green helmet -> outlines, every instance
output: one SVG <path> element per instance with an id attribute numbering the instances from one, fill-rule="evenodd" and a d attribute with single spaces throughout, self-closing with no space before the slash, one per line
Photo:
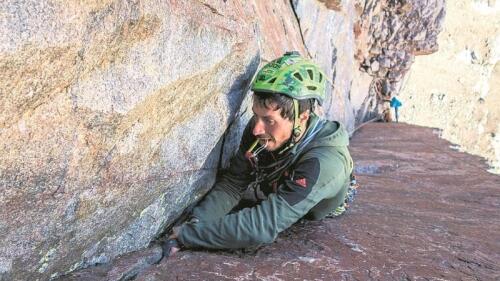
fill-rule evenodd
<path id="1" fill-rule="evenodd" d="M 325 76 L 317 64 L 310 60 L 301 57 L 298 52 L 287 52 L 281 57 L 265 65 L 258 73 L 252 85 L 252 91 L 266 93 L 280 93 L 295 99 L 299 100 L 315 98 L 321 106 L 325 98 L 325 91 L 326 81 Z"/>

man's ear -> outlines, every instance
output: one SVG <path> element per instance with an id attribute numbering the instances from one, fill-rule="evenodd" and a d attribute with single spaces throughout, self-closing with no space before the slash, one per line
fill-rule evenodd
<path id="1" fill-rule="evenodd" d="M 299 115 L 299 119 L 301 124 L 308 121 L 308 120 L 310 116 L 310 110 L 307 110 L 303 112 Z"/>

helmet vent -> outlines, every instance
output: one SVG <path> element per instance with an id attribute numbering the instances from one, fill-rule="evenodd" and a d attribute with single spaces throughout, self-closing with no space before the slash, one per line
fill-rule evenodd
<path id="1" fill-rule="evenodd" d="M 268 81 L 269 84 L 272 84 L 276 81 L 276 77 Z"/>
<path id="2" fill-rule="evenodd" d="M 319 81 L 321 84 L 323 77 L 323 76 L 320 71 L 319 76 Z"/>
<path id="3" fill-rule="evenodd" d="M 311 80 L 314 80 L 313 71 L 310 69 L 307 70 L 307 71 Z"/>
<path id="4" fill-rule="evenodd" d="M 303 79 L 301 75 L 299 75 L 301 74 L 297 72 L 295 73 L 294 74 L 294 75 L 298 80 L 303 81 Z"/>
<path id="5" fill-rule="evenodd" d="M 307 89 L 313 91 L 314 91 L 318 88 L 315 86 L 307 86 Z"/>

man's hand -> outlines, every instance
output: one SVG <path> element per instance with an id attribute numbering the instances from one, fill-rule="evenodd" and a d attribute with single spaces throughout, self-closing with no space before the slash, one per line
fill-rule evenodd
<path id="1" fill-rule="evenodd" d="M 163 257 L 167 258 L 173 255 L 179 251 L 180 250 L 180 246 L 177 240 L 175 239 L 170 239 L 170 238 L 162 245 L 163 253 Z"/>
<path id="2" fill-rule="evenodd" d="M 172 232 L 168 238 L 168 240 L 164 242 L 162 246 L 163 252 L 163 257 L 169 257 L 180 251 L 181 247 L 180 244 L 177 239 L 178 236 L 181 228 L 181 226 L 176 226 L 178 227 L 173 227 Z"/>

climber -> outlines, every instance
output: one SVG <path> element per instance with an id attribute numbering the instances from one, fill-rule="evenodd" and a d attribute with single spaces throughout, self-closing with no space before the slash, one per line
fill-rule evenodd
<path id="1" fill-rule="evenodd" d="M 174 228 L 168 240 L 163 244 L 164 256 L 172 255 L 182 247 L 189 248 L 232 249 L 251 247 L 272 242 L 278 234 L 302 218 L 318 220 L 330 216 L 338 216 L 345 211 L 345 199 L 349 197 L 348 193 L 353 167 L 353 163 L 347 147 L 349 141 L 347 132 L 339 122 L 329 121 L 320 118 L 313 112 L 316 101 L 320 106 L 325 98 L 325 76 L 317 65 L 311 61 L 303 58 L 296 52 L 287 52 L 285 55 L 269 63 L 260 70 L 252 84 L 253 98 L 253 116 L 244 130 L 239 149 L 231 161 L 228 170 L 218 178 L 214 187 L 202 201 L 193 209 L 187 222 Z"/>
<path id="2" fill-rule="evenodd" d="M 395 97 L 393 97 L 390 102 L 390 107 L 394 108 L 395 112 L 396 123 L 397 122 L 398 122 L 399 115 L 398 112 L 398 108 L 402 106 L 402 103 Z"/>

